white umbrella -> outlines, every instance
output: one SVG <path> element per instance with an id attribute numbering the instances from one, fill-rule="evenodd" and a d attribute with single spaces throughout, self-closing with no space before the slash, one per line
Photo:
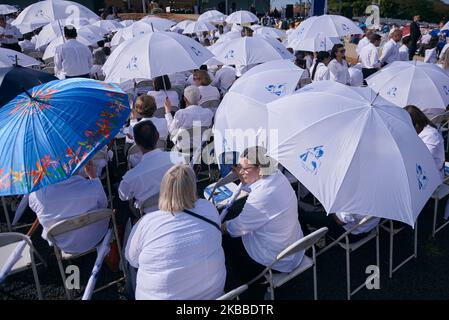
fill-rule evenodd
<path id="1" fill-rule="evenodd" d="M 140 35 L 147 34 L 158 30 L 153 26 L 152 25 L 142 21 L 138 21 L 125 28 L 118 30 L 115 34 L 111 40 L 111 46 L 117 46 L 125 41 L 126 41 Z"/>
<path id="2" fill-rule="evenodd" d="M 188 20 L 184 20 L 180 22 L 171 28 L 171 29 L 175 28 L 183 30 L 187 28 L 186 27 L 190 24 L 195 22 L 196 21 Z"/>
<path id="3" fill-rule="evenodd" d="M 112 47 L 117 46 L 124 42 L 125 41 L 130 39 L 133 38 L 132 31 L 126 27 L 125 28 L 119 29 L 114 35 L 111 40 L 111 45 Z"/>
<path id="4" fill-rule="evenodd" d="M 103 40 L 103 36 L 97 34 L 86 30 L 85 32 L 79 31 L 77 36 L 76 40 L 87 46 L 95 45 L 97 42 Z M 54 57 L 56 52 L 57 47 L 65 42 L 64 38 L 61 36 L 52 41 L 47 47 L 43 55 L 43 60 L 46 60 Z"/>
<path id="5" fill-rule="evenodd" d="M 61 20 L 57 20 L 45 25 L 39 33 L 36 38 L 36 48 L 41 48 L 48 44 L 55 39 L 63 35 L 64 31 L 63 30 L 69 20 L 63 19 Z M 89 21 L 85 19 L 81 19 L 83 20 L 72 21 L 69 23 L 78 29 L 82 26 L 88 25 Z"/>
<path id="6" fill-rule="evenodd" d="M 293 59 L 294 57 L 285 47 L 284 45 L 275 39 L 259 36 L 254 36 L 252 37 L 246 37 L 235 39 L 221 43 L 217 43 L 210 47 L 211 52 L 220 60 L 222 61 L 227 65 L 244 65 L 244 66 L 261 63 L 273 60 L 288 59 Z"/>
<path id="7" fill-rule="evenodd" d="M 341 212 L 348 212 L 401 221 L 413 226 L 420 212 L 436 188 L 442 183 L 433 159 L 427 148 L 417 134 L 406 111 L 393 105 L 368 88 L 358 88 L 346 86 L 333 81 L 322 81 L 305 87 L 293 95 L 287 96 L 268 104 L 268 128 L 277 130 L 277 144 L 270 144 L 269 154 L 277 160 L 303 184 L 322 204 L 328 213 Z"/>
<path id="8" fill-rule="evenodd" d="M 81 26 L 83 27 L 79 28 L 78 32 L 84 34 L 88 34 L 86 33 L 92 34 L 99 37 L 102 37 L 108 33 L 108 31 L 98 26 L 92 25 L 87 25 L 85 26 Z"/>
<path id="9" fill-rule="evenodd" d="M 18 10 L 17 8 L 11 5 L 4 4 L 0 4 L 0 15 L 8 15 L 17 12 Z"/>
<path id="10" fill-rule="evenodd" d="M 27 67 L 36 65 L 40 65 L 42 63 L 37 60 L 22 53 L 9 49 L 4 48 L 0 48 L 0 66 L 1 68 L 6 67 L 10 67 L 16 64 L 16 61 L 19 66 Z"/>
<path id="11" fill-rule="evenodd" d="M 132 20 L 128 19 L 129 20 L 124 20 L 119 22 L 123 27 L 127 27 L 133 24 L 136 21 Z"/>
<path id="12" fill-rule="evenodd" d="M 203 13 L 198 17 L 198 21 L 203 21 L 213 23 L 223 23 L 225 20 L 227 16 L 219 11 L 215 10 L 210 10 Z"/>
<path id="13" fill-rule="evenodd" d="M 257 22 L 259 21 L 257 16 L 251 12 L 243 10 L 239 11 L 237 11 L 229 15 L 225 20 L 227 23 L 236 24 L 246 24 L 250 23 Z"/>
<path id="14" fill-rule="evenodd" d="M 168 29 L 176 24 L 174 21 L 162 18 L 152 16 L 148 16 L 141 19 L 140 22 L 143 22 L 152 25 L 153 29 L 159 31 L 163 31 L 168 30 Z"/>
<path id="15" fill-rule="evenodd" d="M 207 32 L 211 31 L 216 30 L 216 27 L 213 25 L 207 22 L 198 21 L 189 24 L 186 26 L 183 32 L 183 34 L 190 34 L 201 33 L 206 31 Z"/>
<path id="16" fill-rule="evenodd" d="M 251 27 L 253 30 L 255 35 L 269 36 L 274 38 L 278 38 L 282 39 L 286 37 L 286 32 L 282 30 L 275 28 L 262 26 L 256 25 Z"/>
<path id="17" fill-rule="evenodd" d="M 441 109 L 443 112 L 449 104 L 449 76 L 440 68 L 434 64 L 430 64 L 417 61 L 396 61 L 366 79 L 368 84 L 374 91 L 379 93 L 382 97 L 398 106 L 403 107 L 411 104 L 417 106 L 422 110 L 431 109 Z"/>
<path id="18" fill-rule="evenodd" d="M 196 69 L 213 56 L 210 51 L 194 40 L 188 37 L 172 32 L 154 32 L 128 40 L 115 49 L 106 62 L 103 68 L 107 81 L 111 82 L 120 83 L 130 79 L 143 78 L 152 78 L 167 74 Z"/>
<path id="19" fill-rule="evenodd" d="M 224 43 L 224 42 L 239 38 L 243 38 L 242 37 L 240 32 L 227 32 L 229 33 L 222 34 L 215 43 L 217 44 L 220 43 Z"/>
<path id="20" fill-rule="evenodd" d="M 242 26 L 238 24 L 233 24 L 230 31 L 233 32 L 241 32 L 243 30 L 243 26 Z"/>
<path id="21" fill-rule="evenodd" d="M 24 33 L 30 32 L 40 27 L 59 19 L 67 19 L 68 21 L 66 24 L 72 24 L 70 21 L 84 19 L 91 21 L 92 23 L 100 19 L 99 17 L 89 9 L 78 3 L 70 1 L 56 0 L 46 0 L 44 1 L 39 1 L 25 8 L 13 22 L 12 25 L 18 27 L 21 32 Z"/>
<path id="22" fill-rule="evenodd" d="M 107 31 L 108 33 L 116 31 L 125 27 L 125 26 L 120 23 L 120 22 L 113 20 L 102 20 L 95 22 L 93 25 L 101 28 L 102 29 Z"/>
<path id="23" fill-rule="evenodd" d="M 298 28 L 293 31 L 289 37 L 289 39 L 294 38 L 304 39 L 308 38 L 312 38 L 318 33 L 322 33 L 328 37 L 343 37 L 348 35 L 357 34 L 363 34 L 363 32 L 354 22 L 347 18 L 342 16 L 336 15 L 324 15 L 320 16 L 314 16 L 307 19 L 298 26 Z"/>
<path id="24" fill-rule="evenodd" d="M 287 46 L 293 49 L 293 50 L 304 51 L 316 52 L 323 51 L 331 51 L 334 45 L 341 42 L 339 40 L 335 40 L 325 36 L 323 33 L 317 33 L 314 37 L 310 38 L 300 39 L 297 38 L 289 40 Z"/>

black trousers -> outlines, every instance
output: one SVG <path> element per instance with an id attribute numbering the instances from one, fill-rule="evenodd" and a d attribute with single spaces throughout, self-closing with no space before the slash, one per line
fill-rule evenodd
<path id="1" fill-rule="evenodd" d="M 362 68 L 363 79 L 365 79 L 371 75 L 378 71 L 378 69 L 374 69 Z"/>
<path id="2" fill-rule="evenodd" d="M 90 79 L 90 74 L 83 74 L 85 75 L 70 76 L 66 76 L 66 79 L 77 78 L 86 78 Z"/>
<path id="3" fill-rule="evenodd" d="M 14 43 L 12 44 L 2 44 L 1 47 L 4 48 L 13 50 L 18 52 L 22 52 L 20 45 L 18 43 Z"/>
<path id="4" fill-rule="evenodd" d="M 417 49 L 417 41 L 411 41 L 409 47 L 409 60 L 413 60 L 414 57 Z"/>

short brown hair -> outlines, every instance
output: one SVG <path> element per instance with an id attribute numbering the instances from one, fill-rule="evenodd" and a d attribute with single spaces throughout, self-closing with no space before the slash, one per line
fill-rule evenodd
<path id="1" fill-rule="evenodd" d="M 153 96 L 150 96 L 145 94 L 138 97 L 139 98 L 137 99 L 141 101 L 141 103 L 136 105 L 136 112 L 143 117 L 152 117 L 154 113 L 157 109 L 156 102 Z"/>

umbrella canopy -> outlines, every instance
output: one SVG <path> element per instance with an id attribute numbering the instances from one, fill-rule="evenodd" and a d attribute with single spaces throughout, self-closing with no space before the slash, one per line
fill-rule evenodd
<path id="1" fill-rule="evenodd" d="M 118 83 L 128 80 L 141 78 L 146 79 L 168 74 L 184 71 L 196 69 L 213 56 L 210 52 L 200 44 L 192 39 L 186 36 L 171 32 L 154 32 L 131 39 L 123 43 L 113 51 L 104 65 L 103 70 L 106 76 L 107 81 Z"/>
<path id="2" fill-rule="evenodd" d="M 260 21 L 259 20 L 257 16 L 251 12 L 243 10 L 239 11 L 234 12 L 228 16 L 225 20 L 227 23 L 236 24 L 246 24 L 256 22 Z"/>
<path id="3" fill-rule="evenodd" d="M 127 119 L 130 111 L 128 97 L 118 86 L 88 79 L 76 79 L 60 80 L 54 81 L 35 87 L 28 92 L 20 95 L 0 109 L 0 135 L 1 139 L 0 176 L 0 196 L 30 193 L 51 184 L 57 183 L 70 177 L 117 134 Z"/>
<path id="4" fill-rule="evenodd" d="M 18 10 L 17 8 L 11 5 L 4 4 L 0 4 L 0 15 L 8 15 L 17 12 Z"/>
<path id="5" fill-rule="evenodd" d="M 66 19 L 73 22 L 74 16 L 78 20 L 85 19 L 92 22 L 100 20 L 98 16 L 86 7 L 76 2 L 57 0 L 46 0 L 44 1 L 39 1 L 25 8 L 14 21 L 12 24 L 18 28 L 23 33 L 27 33 L 54 21 L 60 19 Z M 73 24 L 70 21 L 66 24 Z"/>
<path id="6" fill-rule="evenodd" d="M 129 20 L 124 20 L 119 22 L 123 27 L 127 27 L 133 24 L 136 21 L 132 20 L 128 19 Z"/>
<path id="7" fill-rule="evenodd" d="M 87 29 L 85 30 L 81 30 L 81 28 L 78 32 L 76 40 L 87 46 L 96 45 L 97 42 L 103 40 L 103 35 L 92 32 Z M 61 36 L 50 42 L 50 43 L 47 47 L 44 53 L 43 58 L 45 60 L 52 58 L 55 56 L 56 50 L 57 47 L 65 42 L 64 38 Z"/>
<path id="8" fill-rule="evenodd" d="M 330 51 L 335 44 L 342 43 L 338 39 L 326 37 L 323 33 L 319 33 L 314 36 L 315 37 L 302 39 L 295 38 L 288 41 L 288 47 L 292 48 L 293 50 L 304 51 L 316 52 L 323 51 Z"/>
<path id="9" fill-rule="evenodd" d="M 102 20 L 98 21 L 93 24 L 92 25 L 96 26 L 102 29 L 107 31 L 109 33 L 116 31 L 125 27 L 125 26 L 120 23 L 120 22 L 113 20 Z"/>
<path id="10" fill-rule="evenodd" d="M 9 49 L 4 48 L 0 48 L 0 68 L 9 67 L 10 67 L 16 64 L 16 63 L 21 66 L 27 67 L 30 66 L 39 65 L 42 63 L 37 60 L 22 53 Z"/>
<path id="11" fill-rule="evenodd" d="M 143 22 L 151 26 L 157 31 L 165 31 L 169 29 L 177 23 L 173 21 L 166 19 L 153 16 L 148 16 L 141 19 L 140 22 Z"/>
<path id="12" fill-rule="evenodd" d="M 14 67 L 0 68 L 0 107 L 1 107 L 14 98 L 25 91 L 30 89 L 41 84 L 46 83 L 50 81 L 57 80 L 56 77 L 48 73 L 38 71 L 33 69 L 16 66 L 12 66 Z"/>
<path id="13" fill-rule="evenodd" d="M 188 20 L 184 20 L 180 22 L 171 28 L 172 32 L 173 30 L 173 28 L 184 30 L 188 25 L 195 22 L 196 21 Z"/>
<path id="14" fill-rule="evenodd" d="M 226 19 L 227 16 L 219 11 L 215 10 L 210 10 L 203 13 L 198 17 L 198 21 L 203 21 L 211 23 L 223 23 Z"/>
<path id="15" fill-rule="evenodd" d="M 444 111 L 449 103 L 449 76 L 441 69 L 437 65 L 415 61 L 396 61 L 366 79 L 368 84 L 374 91 L 379 93 L 382 97 L 398 106 L 403 107 L 411 104 L 417 106 L 422 110 L 431 109 L 441 109 Z"/>
<path id="16" fill-rule="evenodd" d="M 314 16 L 307 19 L 298 26 L 298 28 L 293 31 L 289 37 L 289 39 L 294 38 L 304 39 L 308 38 L 312 38 L 318 33 L 323 33 L 327 37 L 343 37 L 348 35 L 357 34 L 363 34 L 363 32 L 354 22 L 347 18 L 342 16 L 336 15 L 324 15 L 320 16 Z"/>
<path id="17" fill-rule="evenodd" d="M 63 19 L 61 20 L 57 20 L 50 23 L 44 26 L 37 36 L 36 41 L 36 48 L 41 48 L 48 44 L 55 39 L 63 35 L 64 33 L 63 29 L 68 23 L 68 19 Z M 77 28 L 77 29 L 81 27 L 89 24 L 89 21 L 85 19 L 79 20 L 70 22 L 70 24 Z"/>
<path id="18" fill-rule="evenodd" d="M 198 21 L 189 24 L 186 26 L 183 32 L 183 34 L 190 34 L 201 33 L 206 31 L 207 32 L 211 31 L 216 30 L 216 27 L 213 25 L 207 22 Z"/>
<path id="19" fill-rule="evenodd" d="M 247 37 L 239 38 L 224 42 L 215 44 L 210 47 L 211 52 L 220 60 L 229 65 L 248 65 L 261 63 L 273 60 L 288 59 L 293 59 L 294 57 L 285 47 L 284 45 L 275 39 L 259 36 L 254 36 L 252 37 Z"/>
<path id="20" fill-rule="evenodd" d="M 159 31 L 153 26 L 143 21 L 138 21 L 125 28 L 118 30 L 111 40 L 111 46 L 117 46 L 123 42 L 138 36 L 156 31 Z"/>
<path id="21" fill-rule="evenodd" d="M 324 81 L 306 86 L 293 95 L 287 96 L 268 104 L 268 128 L 277 130 L 276 144 L 270 142 L 269 154 L 277 160 L 299 180 L 322 204 L 328 213 L 347 212 L 386 218 L 401 221 L 413 226 L 420 212 L 436 188 L 442 183 L 433 159 L 427 148 L 417 134 L 406 111 L 393 105 L 379 96 L 369 88 L 358 88 L 346 86 L 333 81 Z"/>
<path id="22" fill-rule="evenodd" d="M 286 37 L 286 32 L 282 30 L 276 28 L 261 26 L 257 25 L 250 27 L 254 30 L 254 34 L 257 35 L 267 36 L 275 38 L 279 38 L 282 39 Z"/>
<path id="23" fill-rule="evenodd" d="M 229 33 L 222 34 L 215 43 L 216 44 L 222 43 L 235 39 L 242 38 L 241 32 L 227 32 Z"/>

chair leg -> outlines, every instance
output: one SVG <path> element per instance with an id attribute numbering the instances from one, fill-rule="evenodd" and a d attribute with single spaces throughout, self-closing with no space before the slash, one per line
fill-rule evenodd
<path id="1" fill-rule="evenodd" d="M 55 254 L 57 259 L 58 265 L 63 283 L 63 284 L 68 301 L 69 299 L 70 301 L 72 297 L 71 296 L 70 290 L 67 288 L 65 271 L 63 267 L 61 254 L 59 250 L 55 247 L 54 248 Z"/>
<path id="2" fill-rule="evenodd" d="M 5 202 L 5 197 L 1 197 L 1 198 L 3 209 L 5 216 L 6 221 L 8 230 L 8 232 L 12 232 L 12 227 L 9 215 L 9 211 L 7 207 L 6 200 Z"/>
<path id="3" fill-rule="evenodd" d="M 393 274 L 393 265 L 394 259 L 393 260 L 394 241 L 394 235 L 393 222 L 392 220 L 388 221 L 390 222 L 389 240 L 389 278 L 392 278 Z"/>
<path id="4" fill-rule="evenodd" d="M 350 246 L 347 246 L 346 253 L 346 263 L 347 281 L 347 300 L 351 300 L 351 288 L 350 271 L 350 252 L 348 248 Z"/>
<path id="5" fill-rule="evenodd" d="M 432 237 L 435 238 L 436 231 L 436 227 L 437 219 L 438 209 L 439 199 L 435 199 L 434 202 L 434 215 L 433 220 L 432 233 Z"/>
<path id="6" fill-rule="evenodd" d="M 116 164 L 117 169 L 119 166 L 118 151 L 118 149 L 116 139 L 114 139 L 114 152 Z"/>
<path id="7" fill-rule="evenodd" d="M 314 263 L 313 268 L 313 278 L 314 294 L 314 300 L 318 300 L 317 291 L 317 276 L 316 263 Z"/>
<path id="8" fill-rule="evenodd" d="M 377 225 L 376 230 L 377 228 L 376 243 L 376 260 L 377 266 L 380 270 L 380 232 L 379 225 Z"/>
<path id="9" fill-rule="evenodd" d="M 35 261 L 33 252 L 31 250 L 31 265 L 34 279 L 36 287 L 36 289 L 38 297 L 39 300 L 43 300 L 43 296 L 42 293 L 39 279 L 38 275 Z"/>
<path id="10" fill-rule="evenodd" d="M 112 191 L 110 178 L 108 164 L 106 166 L 106 173 L 107 185 L 109 197 L 110 208 L 113 209 Z"/>
<path id="11" fill-rule="evenodd" d="M 125 278 L 126 278 L 126 274 L 125 270 L 126 270 L 124 259 L 122 254 L 122 250 L 119 236 L 116 222 L 115 217 L 116 216 L 112 215 L 112 219 L 115 237 L 116 237 L 117 246 L 120 260 L 120 266 L 123 272 Z"/>
<path id="12" fill-rule="evenodd" d="M 417 258 L 418 256 L 418 220 L 416 220 L 414 234 L 414 257 Z"/>

